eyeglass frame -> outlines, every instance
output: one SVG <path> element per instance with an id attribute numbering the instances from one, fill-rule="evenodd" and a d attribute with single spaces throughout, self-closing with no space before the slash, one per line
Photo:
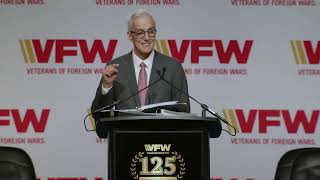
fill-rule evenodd
<path id="1" fill-rule="evenodd" d="M 128 31 L 131 33 L 136 37 L 140 39 L 144 38 L 146 33 L 147 33 L 149 37 L 155 37 L 157 32 L 157 29 L 153 28 L 146 31 L 144 30 L 132 31 Z M 152 36 L 150 36 L 150 32 L 148 31 L 154 31 L 154 35 Z M 141 35 L 141 37 L 138 36 Z M 143 32 L 143 37 L 142 35 Z M 139 32 L 140 31 L 142 32 Z"/>

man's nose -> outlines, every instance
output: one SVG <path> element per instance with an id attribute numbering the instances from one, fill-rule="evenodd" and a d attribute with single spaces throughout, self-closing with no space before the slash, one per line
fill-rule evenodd
<path id="1" fill-rule="evenodd" d="M 144 39 L 145 40 L 149 40 L 150 38 L 148 32 L 145 32 Z"/>

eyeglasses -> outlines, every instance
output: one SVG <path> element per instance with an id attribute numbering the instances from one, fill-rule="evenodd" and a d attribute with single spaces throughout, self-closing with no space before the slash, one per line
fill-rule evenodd
<path id="1" fill-rule="evenodd" d="M 135 37 L 136 37 L 140 39 L 144 38 L 146 33 L 147 33 L 149 37 L 155 37 L 157 30 L 155 29 L 150 29 L 146 31 L 142 30 L 135 31 L 131 31 L 129 32 L 135 35 Z"/>

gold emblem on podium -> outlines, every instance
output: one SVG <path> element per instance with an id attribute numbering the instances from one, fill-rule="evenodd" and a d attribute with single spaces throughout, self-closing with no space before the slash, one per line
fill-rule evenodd
<path id="1" fill-rule="evenodd" d="M 186 166 L 185 159 L 176 151 L 170 151 L 171 147 L 171 144 L 144 144 L 145 152 L 139 152 L 135 154 L 131 161 L 130 166 L 130 171 L 133 178 L 139 180 L 182 180 L 186 172 Z"/>

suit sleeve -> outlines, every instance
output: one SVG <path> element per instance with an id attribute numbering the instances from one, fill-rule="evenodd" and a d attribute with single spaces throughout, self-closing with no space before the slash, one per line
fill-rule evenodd
<path id="1" fill-rule="evenodd" d="M 109 90 L 107 94 L 103 95 L 102 92 L 102 77 L 97 88 L 95 96 L 91 106 L 91 112 L 93 112 L 99 109 L 112 103 L 116 98 L 115 94 L 116 84 L 114 83 L 113 87 Z M 94 118 L 97 122 L 97 117 L 94 113 L 93 116 Z"/>
<path id="2" fill-rule="evenodd" d="M 179 109 L 179 111 L 186 112 L 190 112 L 190 104 L 189 97 L 185 94 L 188 94 L 188 85 L 187 80 L 182 66 L 179 62 L 176 69 L 178 73 L 174 74 L 173 81 L 172 83 L 178 88 L 182 90 L 183 92 L 180 91 L 176 89 L 172 89 L 172 99 L 184 103 L 188 104 L 187 105 L 185 108 L 181 109 Z M 184 92 L 186 93 L 183 93 Z"/>

